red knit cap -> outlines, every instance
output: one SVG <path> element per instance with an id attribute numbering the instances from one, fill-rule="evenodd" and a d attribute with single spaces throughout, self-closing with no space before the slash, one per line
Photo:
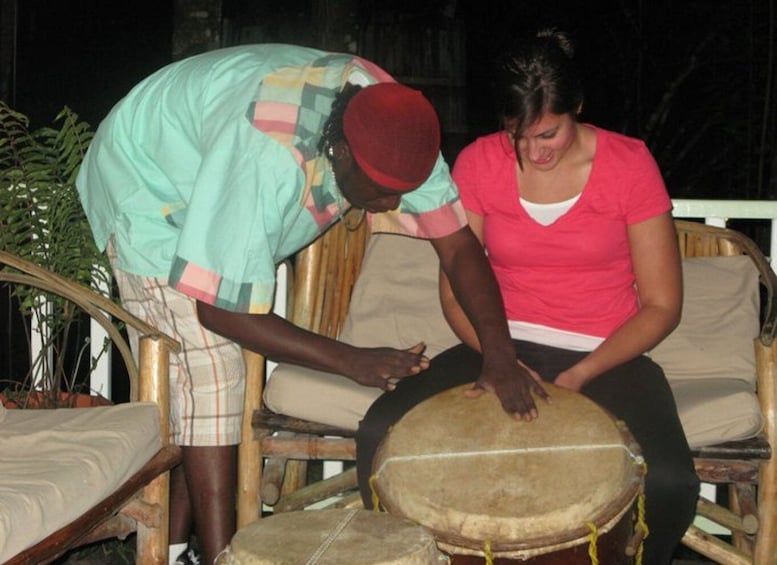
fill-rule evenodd
<path id="1" fill-rule="evenodd" d="M 417 188 L 428 178 L 436 161 L 440 147 L 440 126 L 435 110 L 421 92 L 396 83 L 380 83 L 363 88 L 348 103 L 343 120 L 343 131 L 352 153 L 361 169 L 374 181 L 383 187 L 400 191 L 407 191 Z"/>

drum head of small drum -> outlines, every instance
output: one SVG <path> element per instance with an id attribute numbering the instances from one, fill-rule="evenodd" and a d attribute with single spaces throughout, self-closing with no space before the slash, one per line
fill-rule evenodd
<path id="1" fill-rule="evenodd" d="M 441 563 L 443 558 L 437 549 L 432 535 L 417 524 L 397 516 L 364 510 L 344 509 L 310 510 L 281 513 L 259 520 L 241 529 L 233 536 L 225 558 L 221 562 L 231 565 L 298 565 L 302 564 L 319 565 L 342 565 L 348 563 L 357 563 L 367 565 L 424 565 Z"/>
<path id="2" fill-rule="evenodd" d="M 582 395 L 546 384 L 552 402 L 537 401 L 539 417 L 532 422 L 518 421 L 505 414 L 495 394 L 484 394 L 475 399 L 464 396 L 465 384 L 430 398 L 409 411 L 390 431 L 376 454 L 372 483 L 381 503 L 390 512 L 404 516 L 430 529 L 441 544 L 481 550 L 486 542 L 495 551 L 512 551 L 548 546 L 559 546 L 582 537 L 584 542 L 592 527 L 603 528 L 632 504 L 641 488 L 644 470 L 638 446 L 622 423 L 615 421 L 607 412 Z"/>

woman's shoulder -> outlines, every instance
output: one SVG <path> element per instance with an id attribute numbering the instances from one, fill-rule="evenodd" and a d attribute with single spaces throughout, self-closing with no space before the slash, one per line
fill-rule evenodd
<path id="1" fill-rule="evenodd" d="M 460 152 L 456 160 L 468 160 L 488 163 L 506 158 L 513 161 L 515 160 L 515 153 L 504 131 L 501 131 L 479 137 L 464 147 Z"/>
<path id="2" fill-rule="evenodd" d="M 593 126 L 596 132 L 596 160 L 606 162 L 608 166 L 614 166 L 620 163 L 625 166 L 632 167 L 643 164 L 652 166 L 655 161 L 648 147 L 642 139 L 605 129 Z"/>

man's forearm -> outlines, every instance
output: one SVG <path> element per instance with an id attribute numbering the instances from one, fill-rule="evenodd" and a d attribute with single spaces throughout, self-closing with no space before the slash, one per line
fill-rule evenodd
<path id="1" fill-rule="evenodd" d="M 249 314 L 229 312 L 198 301 L 198 313 L 201 324 L 209 330 L 235 342 L 245 348 L 265 356 L 277 362 L 287 362 L 319 370 L 343 374 L 342 361 L 345 357 L 345 350 L 351 346 L 303 329 L 274 314 Z"/>
<path id="2" fill-rule="evenodd" d="M 487 258 L 477 239 L 468 231 L 458 232 L 441 241 L 437 239 L 435 246 L 440 256 L 441 264 L 457 301 L 474 328 L 485 359 L 507 356 L 514 357 L 514 350 L 507 325 L 504 306 L 497 282 Z"/>

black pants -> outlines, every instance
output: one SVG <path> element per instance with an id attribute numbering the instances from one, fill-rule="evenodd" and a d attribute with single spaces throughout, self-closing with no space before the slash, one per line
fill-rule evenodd
<path id="1" fill-rule="evenodd" d="M 646 520 L 651 533 L 645 540 L 644 565 L 664 565 L 670 563 L 674 550 L 694 516 L 699 487 L 688 445 L 678 417 L 674 398 L 661 368 L 646 357 L 642 356 L 601 375 L 585 386 L 581 392 L 625 423 L 639 444 L 647 464 L 645 487 Z M 357 435 L 357 468 L 361 495 L 366 508 L 372 508 L 369 480 L 373 459 L 378 446 L 390 427 L 408 411 L 423 400 L 450 388 L 474 381 L 478 376 L 482 361 L 480 354 L 462 344 L 435 357 L 429 369 L 420 375 L 403 379 L 394 391 L 385 393 L 374 402 L 361 422 Z M 515 345 L 518 358 L 538 372 L 544 380 L 552 382 L 559 373 L 575 364 L 586 354 L 516 340 Z M 542 401 L 537 406 L 541 413 Z"/>

